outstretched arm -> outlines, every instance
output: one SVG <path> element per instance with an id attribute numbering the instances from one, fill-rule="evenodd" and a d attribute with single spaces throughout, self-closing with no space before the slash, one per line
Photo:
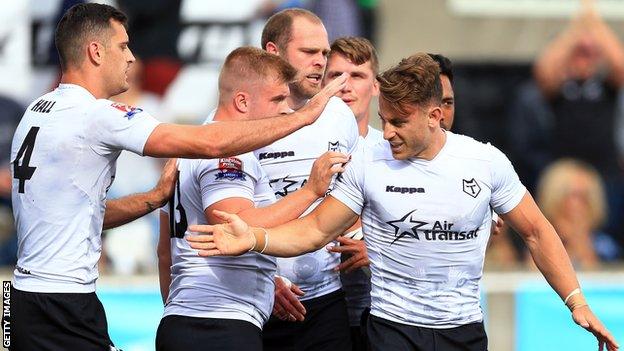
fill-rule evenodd
<path id="1" fill-rule="evenodd" d="M 225 224 L 212 226 L 208 225 L 189 226 L 190 231 L 212 234 L 213 235 L 193 235 L 185 238 L 191 243 L 191 247 L 199 250 L 199 254 L 203 256 L 226 255 L 239 255 L 251 250 L 279 257 L 292 257 L 319 249 L 344 232 L 357 220 L 358 215 L 345 205 L 331 196 L 327 196 L 311 213 L 306 216 L 268 230 L 261 228 L 251 228 L 237 216 L 222 212 L 216 212 L 215 215 L 221 217 Z"/>
<path id="2" fill-rule="evenodd" d="M 328 84 L 301 109 L 290 114 L 250 121 L 229 121 L 200 126 L 193 126 L 170 124 L 161 124 L 156 127 L 149 137 L 144 147 L 143 153 L 150 156 L 159 157 L 211 158 L 226 157 L 246 153 L 263 147 L 305 126 L 313 123 L 321 114 L 330 98 L 343 88 L 346 80 L 346 75 L 342 75 Z"/>
<path id="3" fill-rule="evenodd" d="M 129 195 L 118 199 L 107 200 L 103 224 L 103 229 L 111 229 L 123 225 L 143 216 L 164 205 L 172 195 L 175 183 L 177 179 L 177 170 L 176 159 L 172 159 L 167 161 L 162 171 L 161 176 L 156 186 L 148 192 Z"/>
<path id="4" fill-rule="evenodd" d="M 528 191 L 517 206 L 509 212 L 500 216 L 520 234 L 526 243 L 536 265 L 548 282 L 570 309 L 575 322 L 595 335 L 598 340 L 600 351 L 605 344 L 608 351 L 617 350 L 618 346 L 614 338 L 590 309 L 580 291 L 580 285 L 568 256 L 562 243 L 554 228 L 543 215 Z"/>

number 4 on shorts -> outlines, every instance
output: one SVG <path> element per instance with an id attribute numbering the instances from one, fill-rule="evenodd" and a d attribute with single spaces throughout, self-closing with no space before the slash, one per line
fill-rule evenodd
<path id="1" fill-rule="evenodd" d="M 31 179 L 37 167 L 30 167 L 29 164 L 32 153 L 34 148 L 36 137 L 40 127 L 35 126 L 30 129 L 17 154 L 16 158 L 13 162 L 14 178 L 19 180 L 19 193 L 24 193 L 25 181 Z M 19 162 L 21 159 L 21 165 Z"/>

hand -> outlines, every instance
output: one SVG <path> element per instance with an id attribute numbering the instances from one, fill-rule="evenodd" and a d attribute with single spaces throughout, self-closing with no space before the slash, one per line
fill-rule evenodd
<path id="1" fill-rule="evenodd" d="M 246 223 L 236 215 L 227 213 L 222 211 L 214 210 L 213 212 L 215 216 L 223 220 L 224 224 L 214 225 L 193 225 L 189 226 L 189 230 L 198 233 L 198 235 L 187 235 L 186 239 L 190 244 L 191 248 L 199 250 L 199 256 L 218 256 L 228 255 L 235 256 L 243 254 L 256 246 L 256 240 L 254 234 Z"/>
<path id="2" fill-rule="evenodd" d="M 573 310 L 572 315 L 574 322 L 592 333 L 596 338 L 598 340 L 599 350 L 602 351 L 606 345 L 608 351 L 615 351 L 620 348 L 615 339 L 607 329 L 603 325 L 590 309 L 589 306 L 585 305 L 577 308 Z"/>
<path id="3" fill-rule="evenodd" d="M 173 194 L 178 176 L 177 159 L 171 157 L 165 164 L 162 170 L 160 178 L 156 186 L 154 187 L 153 192 L 156 194 L 158 203 L 162 206 L 173 196 Z"/>
<path id="4" fill-rule="evenodd" d="M 330 98 L 342 90 L 346 84 L 347 75 L 343 73 L 323 87 L 323 89 L 313 97 L 309 101 L 305 106 L 295 113 L 301 113 L 307 121 L 307 124 L 312 124 L 322 113 Z"/>
<path id="5" fill-rule="evenodd" d="M 370 265 L 364 240 L 356 240 L 343 237 L 339 237 L 336 239 L 341 245 L 334 245 L 327 248 L 329 252 L 349 254 L 349 258 L 333 269 L 336 271 L 341 271 L 345 273 L 349 273 L 362 267 Z"/>
<path id="6" fill-rule="evenodd" d="M 349 161 L 349 156 L 339 152 L 327 151 L 318 158 L 313 164 L 310 176 L 304 187 L 309 189 L 317 195 L 317 197 L 323 197 L 326 193 L 334 174 L 344 171 L 344 164 Z"/>
<path id="7" fill-rule="evenodd" d="M 503 219 L 500 217 L 498 217 L 494 224 L 491 228 L 491 235 L 494 236 L 499 235 L 505 223 Z"/>
<path id="8" fill-rule="evenodd" d="M 304 292 L 296 285 L 288 281 L 284 278 L 277 276 L 275 278 L 275 301 L 272 314 L 278 318 L 278 319 L 286 321 L 303 321 L 305 317 L 306 312 L 305 308 L 296 296 L 303 296 Z"/>

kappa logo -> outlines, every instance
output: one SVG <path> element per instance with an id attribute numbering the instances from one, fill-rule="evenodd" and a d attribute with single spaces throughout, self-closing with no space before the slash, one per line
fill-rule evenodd
<path id="1" fill-rule="evenodd" d="M 275 152 L 264 152 L 259 154 L 259 160 L 268 159 L 275 159 L 289 157 L 295 156 L 295 152 L 293 151 L 279 151 Z"/>
<path id="2" fill-rule="evenodd" d="M 340 147 L 339 141 L 331 142 L 332 141 L 328 142 L 328 151 L 332 151 L 337 152 L 339 151 Z"/>
<path id="3" fill-rule="evenodd" d="M 481 188 L 475 179 L 475 178 L 469 179 L 471 180 L 462 179 L 463 191 L 464 192 L 474 198 L 477 198 L 481 191 Z"/>
<path id="4" fill-rule="evenodd" d="M 387 192 L 404 194 L 425 193 L 425 189 L 421 187 L 409 187 L 391 186 L 387 185 L 385 191 Z"/>

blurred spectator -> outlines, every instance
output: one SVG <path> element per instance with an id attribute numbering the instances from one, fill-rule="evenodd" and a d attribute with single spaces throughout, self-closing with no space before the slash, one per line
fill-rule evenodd
<path id="1" fill-rule="evenodd" d="M 103 235 L 103 249 L 100 267 L 103 271 L 111 269 L 113 273 L 122 274 L 134 274 L 140 272 L 153 272 L 156 267 L 156 258 L 155 254 L 158 217 L 156 213 L 151 213 L 123 226 L 106 231 Z M 117 168 L 115 180 L 108 194 L 108 198 L 116 198 L 128 194 L 148 191 L 159 179 L 162 164 L 161 160 L 149 157 L 142 157 L 130 152 L 122 152 L 117 161 Z M 142 60 L 137 58 L 136 62 L 131 65 L 128 74 L 128 81 L 130 88 L 124 93 L 114 96 L 111 100 L 132 106 L 138 107 L 149 112 L 162 120 L 160 108 L 160 98 L 154 94 L 143 90 L 143 67 Z M 109 261 L 113 267 L 105 266 Z"/>
<path id="2" fill-rule="evenodd" d="M 14 132 L 24 112 L 24 108 L 16 102 L 8 98 L 0 96 L 0 265 L 12 265 L 16 263 L 17 243 L 17 238 L 14 226 L 11 208 L 11 191 L 12 181 L 10 169 L 10 162 L 11 146 Z"/>
<path id="3" fill-rule="evenodd" d="M 310 0 L 306 7 L 320 17 L 326 28 L 328 35 L 329 41 L 332 42 L 336 39 L 341 37 L 358 36 L 362 36 L 362 21 L 359 7 L 355 0 Z"/>
<path id="4" fill-rule="evenodd" d="M 612 260 L 617 258 L 619 250 L 614 240 L 608 236 L 597 231 L 606 218 L 606 205 L 604 189 L 598 172 L 590 165 L 581 161 L 570 159 L 562 159 L 555 162 L 546 168 L 538 184 L 537 201 L 543 212 L 556 229 L 575 267 L 580 268 L 596 268 L 602 260 Z"/>
<path id="5" fill-rule="evenodd" d="M 527 167 L 529 187 L 537 174 L 549 161 L 564 157 L 571 157 L 587 162 L 596 168 L 605 182 L 608 207 L 608 220 L 605 230 L 624 243 L 622 228 L 624 213 L 624 189 L 623 172 L 616 145 L 618 92 L 624 83 L 624 49 L 616 36 L 596 12 L 591 1 L 584 1 L 582 11 L 555 40 L 550 43 L 536 62 L 534 68 L 535 84 L 524 85 L 520 90 L 519 99 L 511 114 L 512 147 L 516 148 L 516 156 L 522 160 L 519 168 Z"/>
<path id="6" fill-rule="evenodd" d="M 129 19 L 128 26 L 128 31 L 132 37 L 130 45 L 135 55 L 143 58 L 145 66 L 145 80 L 144 89 L 162 96 L 171 82 L 174 80 L 182 65 L 177 51 L 178 38 L 181 31 L 180 10 L 181 0 L 152 0 L 148 2 L 141 0 L 118 0 L 119 7 L 125 12 Z"/>

